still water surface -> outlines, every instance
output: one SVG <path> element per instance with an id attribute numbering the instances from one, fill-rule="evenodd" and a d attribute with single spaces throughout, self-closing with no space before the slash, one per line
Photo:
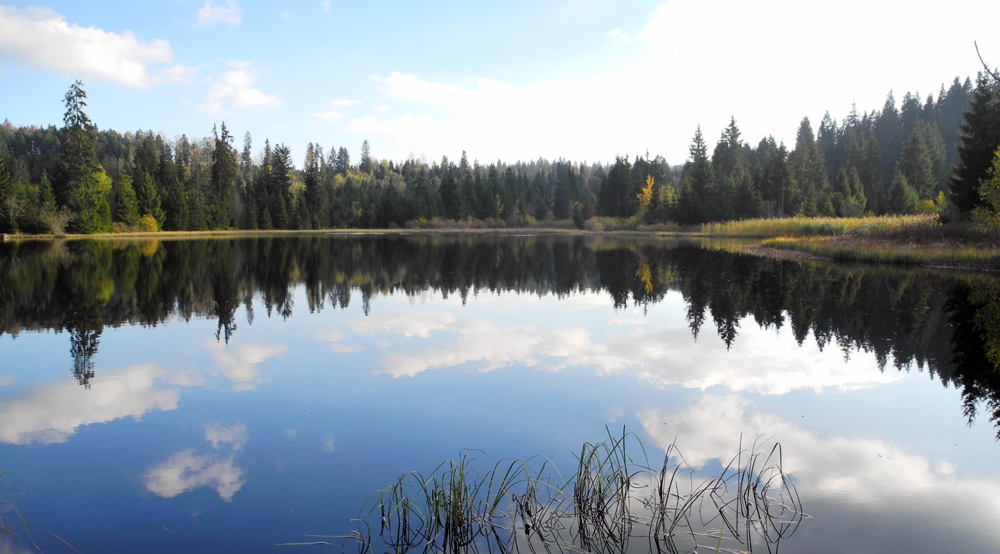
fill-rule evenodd
<path id="1" fill-rule="evenodd" d="M 566 477 L 575 470 L 579 446 L 625 429 L 638 437 L 654 460 L 673 442 L 692 466 L 708 475 L 718 471 L 751 437 L 778 442 L 808 518 L 780 547 L 787 552 L 899 552 L 990 551 L 1000 543 L 1000 471 L 996 421 L 1000 411 L 1000 284 L 990 275 L 762 259 L 726 251 L 724 245 L 667 240 L 553 236 L 411 236 L 302 237 L 148 242 L 89 241 L 0 245 L 0 467 L 6 499 L 34 526 L 59 535 L 80 552 L 289 552 L 275 543 L 306 541 L 309 534 L 346 534 L 369 496 L 407 470 L 427 471 L 471 448 L 493 458 L 547 456 Z M 53 538 L 34 535 L 45 552 L 71 551 Z"/>

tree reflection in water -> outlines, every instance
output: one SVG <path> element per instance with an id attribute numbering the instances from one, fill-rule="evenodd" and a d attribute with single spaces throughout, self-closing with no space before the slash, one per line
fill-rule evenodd
<path id="1" fill-rule="evenodd" d="M 303 286 L 308 312 L 348 307 L 358 292 L 365 315 L 371 313 L 371 299 L 377 295 L 434 293 L 463 299 L 480 292 L 511 292 L 561 296 L 585 291 L 609 294 L 616 309 L 632 305 L 644 308 L 662 301 L 671 291 L 682 295 L 692 336 L 697 340 L 709 324 L 728 347 L 739 340 L 740 326 L 750 320 L 764 329 L 789 327 L 801 345 L 811 333 L 819 348 L 837 347 L 848 357 L 855 351 L 873 352 L 882 371 L 889 365 L 903 371 L 915 366 L 962 390 L 966 414 L 971 420 L 983 404 L 994 422 L 1000 421 L 1000 284 L 993 276 L 942 271 L 767 259 L 705 247 L 697 242 L 654 239 L 541 235 L 528 238 L 498 235 L 314 236 L 166 241 L 100 241 L 13 242 L 0 245 L 0 333 L 47 329 L 70 332 L 74 377 L 89 387 L 102 329 L 124 325 L 156 326 L 171 317 L 217 319 L 216 340 L 228 342 L 237 330 L 236 316 L 243 306 L 247 324 L 254 324 L 254 299 L 261 301 L 268 317 L 292 317 L 294 289 Z"/>

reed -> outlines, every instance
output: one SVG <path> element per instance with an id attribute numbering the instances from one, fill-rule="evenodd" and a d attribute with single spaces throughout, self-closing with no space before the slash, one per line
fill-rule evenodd
<path id="1" fill-rule="evenodd" d="M 932 215 L 915 215 L 911 216 L 889 216 L 856 218 L 810 217 L 775 218 L 745 220 L 704 224 L 701 228 L 702 233 L 718 235 L 752 237 L 756 238 L 783 237 L 832 236 L 855 233 L 869 235 L 884 235 L 901 232 L 914 233 L 927 233 L 945 227 Z"/>
<path id="2" fill-rule="evenodd" d="M 380 552 L 438 554 L 536 552 L 626 552 L 632 540 L 647 540 L 649 552 L 672 554 L 705 550 L 738 553 L 757 549 L 776 550 L 780 541 L 792 535 L 805 517 L 793 483 L 782 470 L 781 445 L 755 441 L 746 449 L 742 445 L 720 474 L 701 480 L 674 444 L 667 448 L 661 465 L 652 468 L 640 439 L 623 431 L 619 436 L 609 433 L 605 441 L 583 444 L 577 459 L 577 472 L 564 482 L 551 462 L 542 458 L 501 460 L 482 472 L 475 467 L 477 459 L 466 452 L 458 461 L 444 462 L 427 475 L 411 471 L 400 476 L 392 485 L 373 494 L 362 508 L 355 530 L 342 538 L 344 548 L 353 541 L 361 554 Z M 283 543 L 287 545 L 331 544 L 322 542 Z"/>

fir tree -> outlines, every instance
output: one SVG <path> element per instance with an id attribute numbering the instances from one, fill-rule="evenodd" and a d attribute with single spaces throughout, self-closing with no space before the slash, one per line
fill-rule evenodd
<path id="1" fill-rule="evenodd" d="M 990 80 L 984 73 L 980 73 L 973 93 L 960 128 L 960 143 L 958 147 L 959 162 L 951 182 L 951 200 L 961 213 L 968 214 L 981 202 L 979 191 L 980 182 L 985 178 L 993 160 L 993 154 L 1000 143 L 1000 86 Z"/>
<path id="2" fill-rule="evenodd" d="M 912 214 L 916 212 L 919 199 L 916 192 L 910 187 L 906 178 L 901 171 L 897 170 L 893 178 L 892 183 L 888 192 L 888 209 L 890 213 L 899 214 Z"/>
<path id="3" fill-rule="evenodd" d="M 138 204 L 135 192 L 132 185 L 132 178 L 123 171 L 120 175 L 120 182 L 115 203 L 115 220 L 124 224 L 130 227 L 137 225 L 140 217 Z"/>
<path id="4" fill-rule="evenodd" d="M 76 81 L 65 95 L 66 112 L 64 116 L 62 179 L 61 194 L 62 202 L 74 212 L 73 229 L 83 233 L 106 232 L 111 230 L 111 209 L 107 197 L 112 184 L 98 160 L 96 145 L 96 129 L 83 110 L 87 96 L 81 81 Z"/>

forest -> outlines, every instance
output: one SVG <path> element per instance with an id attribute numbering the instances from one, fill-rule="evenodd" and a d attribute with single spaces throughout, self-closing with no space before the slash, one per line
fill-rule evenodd
<path id="1" fill-rule="evenodd" d="M 85 112 L 87 95 L 80 80 L 71 86 L 64 99 L 66 110 L 62 127 L 13 126 L 8 119 L 0 127 L 0 233 L 94 233 L 167 230 L 172 231 L 423 227 L 476 224 L 487 227 L 574 226 L 581 228 L 593 218 L 613 218 L 646 225 L 692 226 L 708 222 L 768 217 L 943 213 L 944 217 L 961 218 L 990 201 L 979 185 L 989 178 L 1000 142 L 1000 84 L 986 71 L 974 82 L 957 78 L 935 96 L 906 93 L 898 104 L 891 91 L 880 109 L 859 113 L 855 108 L 839 122 L 827 112 L 815 130 L 808 117 L 801 120 L 794 145 L 788 146 L 768 135 L 754 144 L 744 140 L 734 117 L 713 146 L 697 128 L 685 163 L 672 165 L 660 155 L 620 155 L 609 164 L 557 160 L 470 162 L 464 151 L 457 163 L 444 157 L 438 162 L 378 159 L 365 140 L 355 162 L 346 148 L 309 143 L 301 165 L 294 164 L 289 146 L 265 141 L 261 149 L 247 132 L 240 142 L 223 122 L 206 138 L 169 138 L 147 131 L 100 130 Z"/>

